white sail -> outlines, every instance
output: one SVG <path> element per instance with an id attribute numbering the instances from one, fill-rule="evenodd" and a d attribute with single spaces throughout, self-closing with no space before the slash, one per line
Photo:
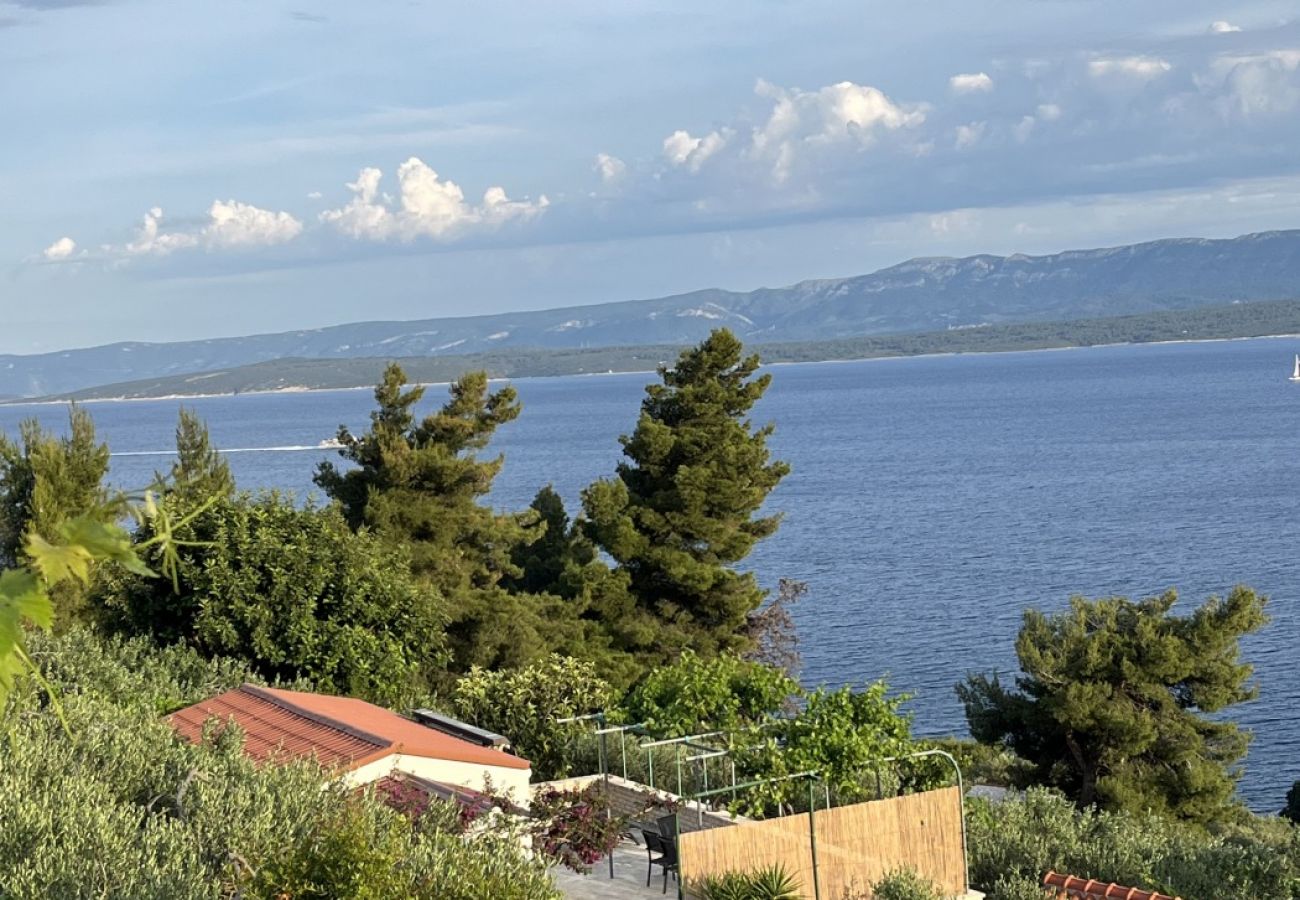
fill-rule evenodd
<path id="1" fill-rule="evenodd" d="M 1294 367 L 1292 376 L 1289 380 L 1296 382 L 1300 382 L 1300 354 L 1296 354 Z"/>

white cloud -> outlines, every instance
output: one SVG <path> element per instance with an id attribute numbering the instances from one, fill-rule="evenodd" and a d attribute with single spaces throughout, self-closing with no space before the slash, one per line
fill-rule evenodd
<path id="1" fill-rule="evenodd" d="M 755 93 L 774 102 L 767 123 L 753 130 L 750 155 L 769 163 L 777 180 L 785 180 L 801 145 L 826 145 L 849 142 L 862 147 L 872 145 L 881 133 L 917 127 L 926 120 L 926 107 L 919 105 L 897 104 L 877 88 L 846 81 L 812 91 L 782 88 L 760 80 Z"/>
<path id="2" fill-rule="evenodd" d="M 595 158 L 594 169 L 599 175 L 603 183 L 610 184 L 620 180 L 626 173 L 626 164 L 620 158 L 604 153 L 599 153 Z"/>
<path id="3" fill-rule="evenodd" d="M 1172 65 L 1162 58 L 1146 56 L 1129 56 L 1127 57 L 1104 57 L 1091 60 L 1088 64 L 1088 72 L 1094 77 L 1103 77 L 1115 75 L 1141 79 L 1149 79 L 1166 73 L 1172 69 Z"/>
<path id="4" fill-rule="evenodd" d="M 686 168 L 693 173 L 698 172 L 704 163 L 726 145 L 733 134 L 728 130 L 713 131 L 702 137 L 694 137 L 684 130 L 678 130 L 664 140 L 662 146 L 664 155 L 673 166 Z"/>
<path id="5" fill-rule="evenodd" d="M 215 200 L 209 211 L 210 223 L 200 231 L 200 240 L 210 249 L 246 248 L 278 245 L 293 240 L 302 232 L 303 224 L 287 212 L 273 212 L 233 200 L 224 202 Z"/>
<path id="6" fill-rule="evenodd" d="M 322 212 L 319 219 L 335 226 L 342 233 L 354 238 L 381 241 L 393 238 L 407 242 L 422 236 L 437 240 L 455 238 L 474 228 L 494 228 L 512 220 L 526 220 L 538 216 L 550 203 L 543 194 L 537 202 L 511 200 L 500 186 L 488 187 L 479 206 L 467 203 L 460 187 L 454 182 L 441 179 L 435 171 L 418 158 L 412 156 L 398 167 L 399 196 L 395 199 L 378 194 L 382 172 L 374 167 L 361 170 L 356 181 L 346 185 L 355 196 L 343 207 Z"/>
<path id="7" fill-rule="evenodd" d="M 1214 60 L 1211 66 L 1212 74 L 1222 80 L 1220 84 L 1211 79 L 1208 86 L 1219 93 L 1217 101 L 1220 113 L 1228 117 L 1238 116 L 1247 118 L 1276 115 L 1285 116 L 1300 108 L 1300 49 L 1279 49 L 1261 53 L 1241 55 L 1221 55 Z"/>
<path id="8" fill-rule="evenodd" d="M 160 227 L 164 211 L 159 207 L 152 207 L 145 215 L 140 229 L 137 233 L 135 240 L 126 244 L 122 249 L 126 255 L 166 255 L 176 250 L 195 247 L 199 242 L 196 234 L 183 232 L 167 233 L 162 232 Z M 105 250 L 111 252 L 116 248 L 106 245 Z"/>
<path id="9" fill-rule="evenodd" d="M 965 149 L 979 142 L 983 136 L 986 126 L 984 122 L 973 122 L 969 124 L 957 126 L 955 130 L 955 137 L 954 146 L 958 149 Z"/>
<path id="10" fill-rule="evenodd" d="M 69 237 L 64 236 L 53 243 L 43 251 L 43 258 L 49 261 L 58 261 L 65 260 L 72 256 L 76 249 L 76 242 Z"/>
<path id="11" fill-rule="evenodd" d="M 141 256 L 146 255 L 164 256 L 179 250 L 202 247 L 209 250 L 244 249 L 273 246 L 291 241 L 302 232 L 303 223 L 288 213 L 267 210 L 234 200 L 223 201 L 217 200 L 209 207 L 207 223 L 197 230 L 165 232 L 161 227 L 164 216 L 161 208 L 153 207 L 146 214 L 134 240 L 119 248 L 108 245 L 102 248 L 111 255 Z"/>
<path id="12" fill-rule="evenodd" d="M 306 194 L 307 199 L 316 200 L 322 199 L 323 195 L 321 191 L 312 191 Z"/>
<path id="13" fill-rule="evenodd" d="M 1046 121 L 1054 121 L 1060 118 L 1062 114 L 1062 110 L 1060 106 L 1056 104 L 1049 103 L 1047 104 L 1041 104 L 1037 107 L 1036 112 L 1037 118 Z"/>
<path id="14" fill-rule="evenodd" d="M 950 88 L 955 92 L 961 94 L 992 91 L 993 81 L 989 75 L 983 72 L 953 75 L 949 80 Z"/>
<path id="15" fill-rule="evenodd" d="M 1241 28 L 1226 21 L 1222 20 L 1218 20 L 1211 23 L 1209 27 L 1209 32 L 1217 34 L 1221 34 L 1241 32 Z"/>

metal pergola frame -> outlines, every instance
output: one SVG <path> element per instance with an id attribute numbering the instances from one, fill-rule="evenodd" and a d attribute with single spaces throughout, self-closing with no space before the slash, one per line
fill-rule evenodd
<path id="1" fill-rule="evenodd" d="M 717 730 L 684 736 L 639 742 L 638 749 L 647 751 L 648 788 L 662 790 L 654 784 L 653 748 L 674 746 L 678 797 L 696 804 L 699 824 L 703 822 L 705 799 L 730 793 L 734 801 L 739 791 L 768 784 L 807 779 L 809 787 L 808 821 L 814 900 L 821 899 L 816 840 L 816 789 L 821 773 L 814 769 L 776 777 L 737 782 L 735 762 L 732 758 L 730 785 L 714 788 L 708 788 L 707 760 L 730 756 L 733 750 L 699 742 L 712 738 L 731 737 L 735 730 Z M 645 723 L 609 726 L 605 710 L 593 713 L 556 719 L 556 724 L 596 723 L 592 734 L 599 737 L 598 747 L 599 773 L 608 792 L 610 774 L 609 770 L 608 735 L 619 734 L 623 779 L 627 781 L 626 733 L 644 733 Z M 938 748 L 874 759 L 879 794 L 879 766 L 925 757 L 940 757 L 950 763 L 956 775 L 959 800 L 962 854 L 966 887 L 970 885 L 964 780 L 960 766 L 952 754 Z M 701 763 L 703 788 L 689 795 L 683 792 L 681 763 Z M 679 863 L 677 875 L 677 892 L 679 900 L 685 900 L 685 891 Z M 825 809 L 831 808 L 830 785 L 823 782 Z M 674 813 L 676 831 L 680 837 L 681 811 L 680 805 Z M 781 720 L 769 720 L 744 730 L 760 730 Z M 614 878 L 614 860 L 612 852 L 608 857 L 609 877 Z M 682 749 L 699 751 L 682 759 Z M 612 817 L 612 810 L 607 808 L 607 816 Z"/>

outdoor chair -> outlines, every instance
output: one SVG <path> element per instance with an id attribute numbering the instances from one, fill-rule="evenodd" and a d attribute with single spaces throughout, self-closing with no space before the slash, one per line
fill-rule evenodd
<path id="1" fill-rule="evenodd" d="M 668 875 L 670 870 L 677 879 L 677 849 L 675 841 L 666 838 L 652 831 L 645 831 L 644 835 L 646 842 L 648 861 L 646 886 L 649 887 L 652 875 L 653 867 L 657 865 L 663 869 L 663 894 L 667 893 Z"/>
<path id="2" fill-rule="evenodd" d="M 675 843 L 678 832 L 678 822 L 677 817 L 673 815 L 659 817 L 656 821 L 659 833 L 663 837 Z"/>

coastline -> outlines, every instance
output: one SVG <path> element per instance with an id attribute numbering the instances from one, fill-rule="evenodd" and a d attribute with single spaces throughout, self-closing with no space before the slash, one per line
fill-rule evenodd
<path id="1" fill-rule="evenodd" d="M 1146 341 L 1126 341 L 1017 349 L 943 351 L 916 353 L 897 353 L 866 356 L 763 362 L 763 368 L 799 365 L 886 361 L 964 356 L 983 356 L 1087 350 L 1103 348 L 1215 343 L 1262 340 L 1300 339 L 1300 332 L 1286 332 L 1274 334 L 1232 337 L 1165 339 Z M 248 396 L 286 395 L 307 393 L 316 394 L 373 390 L 373 385 L 360 385 L 345 387 L 312 387 L 297 385 L 275 388 L 203 393 L 174 393 L 162 395 L 101 397 L 78 399 L 41 399 L 4 401 L 0 406 L 9 407 L 38 406 L 59 406 L 71 403 L 85 404 L 204 400 Z M 654 375 L 654 369 L 598 372 L 577 372 L 559 375 L 527 375 L 489 378 L 493 384 L 544 378 L 605 377 L 627 375 Z M 449 385 L 449 381 L 413 382 L 413 386 L 436 387 Z M 759 344 L 753 347 L 761 356 L 763 345 Z"/>

